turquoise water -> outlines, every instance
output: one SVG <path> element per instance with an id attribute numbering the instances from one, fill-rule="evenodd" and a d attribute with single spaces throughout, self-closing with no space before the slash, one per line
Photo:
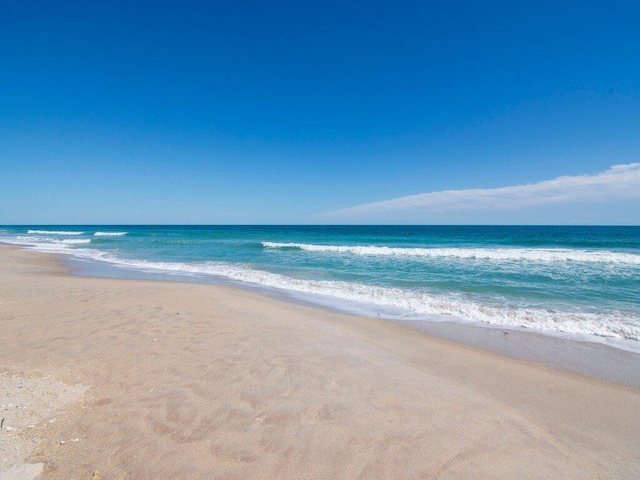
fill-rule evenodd
<path id="1" fill-rule="evenodd" d="M 634 345 L 640 338 L 640 227 L 512 227 L 476 226 L 74 226 L 0 226 L 0 241 L 73 256 L 98 265 L 107 265 L 126 276 L 133 271 L 169 275 L 173 278 L 218 282 L 227 281 L 304 296 L 307 300 L 316 298 L 320 303 L 358 308 L 387 317 L 433 320 L 450 319 L 504 327 L 535 329 L 542 332 L 615 338 Z"/>

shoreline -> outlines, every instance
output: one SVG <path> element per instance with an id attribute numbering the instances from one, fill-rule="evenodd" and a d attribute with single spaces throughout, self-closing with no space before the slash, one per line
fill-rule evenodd
<path id="1" fill-rule="evenodd" d="M 636 478 L 640 471 L 639 389 L 567 373 L 527 361 L 509 358 L 429 335 L 383 320 L 340 314 L 277 300 L 237 288 L 204 284 L 83 277 L 70 274 L 54 256 L 6 246 L 0 247 L 0 286 L 3 330 L 11 341 L 0 344 L 0 372 L 18 372 L 25 378 L 53 378 L 68 385 L 86 385 L 86 396 L 50 427 L 45 417 L 32 431 L 17 432 L 37 445 L 28 462 L 44 464 L 44 478 L 65 478 L 98 472 L 106 478 L 198 478 L 215 473 L 221 478 L 471 478 L 538 478 L 542 476 Z"/>
<path id="2" fill-rule="evenodd" d="M 618 344 L 610 339 L 595 336 L 575 335 L 506 326 L 482 324 L 435 316 L 431 319 L 417 318 L 408 320 L 383 315 L 374 315 L 371 308 L 354 309 L 350 303 L 345 301 L 342 307 L 339 300 L 332 297 L 323 303 L 318 295 L 303 294 L 236 281 L 209 281 L 201 278 L 171 275 L 164 273 L 151 273 L 133 269 L 125 270 L 109 263 L 103 265 L 93 260 L 79 259 L 69 255 L 51 253 L 67 268 L 70 275 L 93 278 L 109 278 L 127 280 L 138 280 L 223 286 L 266 296 L 277 301 L 303 306 L 331 313 L 381 320 L 435 337 L 476 348 L 514 359 L 534 362 L 559 370 L 584 376 L 640 388 L 640 351 Z"/>
<path id="3" fill-rule="evenodd" d="M 477 231 L 471 226 L 447 233 L 433 229 L 408 228 L 418 248 L 397 247 L 406 243 L 400 234 L 405 227 L 360 232 L 357 227 L 334 228 L 270 227 L 266 229 L 241 227 L 200 226 L 172 228 L 167 226 L 118 228 L 119 232 L 101 232 L 101 227 L 59 227 L 34 230 L 12 227 L 4 241 L 49 253 L 63 253 L 86 274 L 102 277 L 178 280 L 238 286 L 278 298 L 350 314 L 394 320 L 450 321 L 463 324 L 542 333 L 549 336 L 595 342 L 640 353 L 640 319 L 637 309 L 636 266 L 640 259 L 633 251 L 635 233 L 628 229 L 617 233 L 596 228 L 578 233 L 567 227 L 553 240 L 541 241 L 539 235 L 548 233 L 542 226 L 513 231 Z M 389 235 L 384 242 L 396 247 L 368 247 L 368 240 L 376 244 L 381 242 L 366 235 Z M 311 243 L 271 243 L 263 240 L 277 238 L 313 242 Z M 615 277 L 617 283 L 613 291 L 608 286 Z M 593 244 L 592 234 L 597 235 L 599 248 Z M 109 233 L 111 239 L 94 238 Z M 422 256 L 434 258 L 423 263 Z M 630 249 L 621 249 L 621 240 Z M 330 233 L 333 241 L 322 236 Z M 440 248 L 453 242 L 452 248 Z"/>

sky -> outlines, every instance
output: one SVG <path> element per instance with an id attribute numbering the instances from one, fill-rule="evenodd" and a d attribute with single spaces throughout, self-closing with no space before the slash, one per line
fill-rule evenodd
<path id="1" fill-rule="evenodd" d="M 521 1 L 215 2 L 66 2 L 0 1 L 0 224 L 400 224 L 640 224 L 640 3 L 635 1 Z"/>

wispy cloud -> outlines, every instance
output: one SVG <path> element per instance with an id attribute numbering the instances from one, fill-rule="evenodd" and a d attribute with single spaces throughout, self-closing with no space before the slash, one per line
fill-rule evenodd
<path id="1" fill-rule="evenodd" d="M 322 218 L 329 220 L 355 220 L 359 218 L 394 213 L 425 213 L 429 214 L 462 210 L 502 210 L 582 200 L 601 201 L 628 199 L 640 199 L 640 162 L 622 165 L 616 165 L 602 172 L 590 175 L 564 176 L 532 184 L 526 184 L 490 189 L 472 189 L 439 191 L 407 196 L 379 202 L 369 203 L 322 214 Z"/>

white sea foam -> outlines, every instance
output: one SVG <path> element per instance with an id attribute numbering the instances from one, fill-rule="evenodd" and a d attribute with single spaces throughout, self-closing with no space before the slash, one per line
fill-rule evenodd
<path id="1" fill-rule="evenodd" d="M 37 230 L 28 230 L 28 234 L 50 235 L 81 235 L 85 232 L 69 231 L 59 231 Z"/>
<path id="2" fill-rule="evenodd" d="M 383 308 L 394 308 L 416 314 L 449 316 L 455 319 L 506 327 L 524 327 L 542 332 L 578 334 L 640 341 L 640 315 L 615 311 L 611 314 L 580 312 L 555 311 L 538 308 L 521 308 L 481 304 L 459 297 L 438 295 L 423 291 L 367 285 L 350 282 L 300 279 L 256 269 L 247 266 L 216 262 L 193 263 L 161 262 L 121 259 L 110 253 L 93 249 L 71 247 L 68 243 L 57 241 L 42 242 L 40 237 L 2 237 L 0 241 L 23 245 L 40 251 L 69 254 L 80 257 L 109 263 L 119 267 L 152 272 L 174 273 L 181 275 L 200 275 L 215 276 L 265 287 L 316 295 L 321 295 Z"/>
<path id="3" fill-rule="evenodd" d="M 54 251 L 60 251 L 60 253 L 70 253 L 71 251 L 68 246 L 70 245 L 89 244 L 92 239 L 58 239 L 49 237 L 35 236 L 15 236 L 17 237 L 0 238 L 1 242 L 12 244 L 28 246 L 38 250 Z"/>
<path id="4" fill-rule="evenodd" d="M 123 236 L 127 234 L 129 232 L 101 232 L 99 231 L 94 233 L 94 236 Z"/>
<path id="5" fill-rule="evenodd" d="M 374 286 L 342 281 L 329 281 L 298 279 L 279 274 L 254 269 L 244 266 L 213 262 L 194 264 L 164 262 L 126 261 L 117 260 L 114 262 L 124 266 L 142 269 L 220 276 L 238 281 L 297 292 L 321 295 L 383 307 L 393 307 L 420 314 L 446 315 L 467 321 L 514 327 L 524 327 L 544 331 L 584 334 L 640 340 L 640 317 L 618 314 L 607 315 L 577 312 L 556 312 L 542 309 L 512 308 L 490 305 L 482 305 L 466 300 L 430 294 L 425 292 Z"/>
<path id="6" fill-rule="evenodd" d="M 640 255 L 631 253 L 617 252 L 602 250 L 530 248 L 412 248 L 377 246 L 357 246 L 323 245 L 295 243 L 262 242 L 263 247 L 277 249 L 297 249 L 312 252 L 323 252 L 342 253 L 366 256 L 396 256 L 467 259 L 505 261 L 558 262 L 607 263 L 640 265 Z"/>

